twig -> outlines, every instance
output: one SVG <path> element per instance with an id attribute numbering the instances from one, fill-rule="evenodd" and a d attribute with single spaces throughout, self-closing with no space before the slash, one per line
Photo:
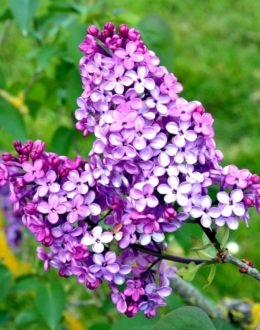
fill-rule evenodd
<path id="1" fill-rule="evenodd" d="M 256 269 L 251 262 L 245 262 L 235 257 L 226 249 L 221 248 L 221 244 L 217 241 L 216 235 L 211 229 L 201 226 L 202 229 L 210 241 L 215 247 L 218 252 L 217 256 L 218 256 L 220 264 L 221 263 L 228 263 L 233 264 L 239 267 L 239 271 L 252 277 L 253 277 L 259 281 L 260 281 L 260 274 L 259 270 Z"/>
<path id="2" fill-rule="evenodd" d="M 246 300 L 230 299 L 225 299 L 221 301 L 216 304 L 207 297 L 200 292 L 197 288 L 190 283 L 185 281 L 176 274 L 171 280 L 171 286 L 176 294 L 180 296 L 186 304 L 191 305 L 197 306 L 204 310 L 211 318 L 219 318 L 227 321 L 231 323 L 236 324 L 239 328 L 243 328 L 250 325 L 254 323 L 253 314 L 253 303 Z"/>
<path id="3" fill-rule="evenodd" d="M 210 260 L 202 259 L 196 259 L 188 258 L 177 256 L 167 254 L 163 254 L 159 252 L 152 250 L 143 246 L 141 246 L 137 244 L 134 244 L 130 246 L 135 250 L 151 255 L 157 257 L 161 259 L 172 261 L 180 263 L 188 264 L 193 262 L 194 263 L 198 265 L 199 264 L 206 264 L 217 263 L 218 261 L 218 259 L 217 258 L 209 259 Z"/>

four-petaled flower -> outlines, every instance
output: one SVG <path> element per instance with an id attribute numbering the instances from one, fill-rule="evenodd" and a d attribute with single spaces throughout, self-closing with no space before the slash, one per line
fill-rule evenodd
<path id="1" fill-rule="evenodd" d="M 191 184 L 187 182 L 183 182 L 181 184 L 180 181 L 178 177 L 172 176 L 167 179 L 167 184 L 160 184 L 157 188 L 158 192 L 163 195 L 165 195 L 164 200 L 167 204 L 172 203 L 176 201 L 180 206 L 185 206 L 189 203 L 188 194 L 192 188 Z"/>
<path id="2" fill-rule="evenodd" d="M 53 224 L 57 223 L 59 220 L 60 215 L 66 213 L 67 209 L 65 205 L 60 200 L 57 194 L 51 194 L 48 199 L 48 202 L 41 202 L 38 206 L 38 211 L 43 214 L 48 214 L 48 221 Z"/>
<path id="3" fill-rule="evenodd" d="M 219 202 L 219 206 L 221 213 L 221 215 L 225 217 L 229 217 L 233 215 L 235 215 L 238 217 L 242 217 L 245 213 L 245 207 L 242 201 L 244 197 L 243 193 L 241 189 L 234 189 L 229 195 L 227 192 L 223 191 L 217 193 L 217 198 L 220 203 Z"/>
<path id="4" fill-rule="evenodd" d="M 79 174 L 79 172 L 75 170 L 71 170 L 73 171 L 70 171 L 66 181 L 63 185 L 63 190 L 67 192 L 70 197 L 73 197 L 78 193 L 83 195 L 87 193 L 89 189 L 89 187 L 87 183 L 89 180 L 89 173 L 86 171 Z"/>
<path id="5" fill-rule="evenodd" d="M 153 208 L 157 206 L 159 202 L 157 198 L 153 195 L 154 191 L 154 187 L 150 184 L 146 183 L 148 184 L 144 184 L 142 188 L 140 187 L 131 189 L 130 194 L 130 196 L 133 201 L 134 206 L 136 207 L 137 211 L 142 212 L 147 206 L 151 208 Z"/>
<path id="6" fill-rule="evenodd" d="M 82 239 L 81 242 L 84 245 L 89 246 L 91 245 L 94 252 L 99 253 L 103 252 L 104 250 L 104 244 L 109 243 L 113 240 L 113 235 L 112 233 L 108 231 L 102 232 L 103 230 L 101 226 L 95 226 L 91 231 L 91 233 L 87 232 Z"/>
<path id="7" fill-rule="evenodd" d="M 117 257 L 114 251 L 107 251 L 105 255 L 101 254 L 94 254 L 93 256 L 93 260 L 94 264 L 89 267 L 89 271 L 97 276 L 101 276 L 108 281 L 112 281 L 114 274 L 118 273 L 120 269 L 119 265 L 116 261 Z"/>
<path id="8" fill-rule="evenodd" d="M 23 170 L 27 173 L 24 176 L 24 180 L 29 183 L 34 181 L 36 179 L 42 178 L 44 175 L 43 165 L 43 161 L 41 159 L 37 159 L 33 164 L 29 162 L 28 161 L 23 163 L 22 166 Z"/>
<path id="9" fill-rule="evenodd" d="M 46 173 L 45 177 L 36 180 L 36 181 L 39 186 L 38 189 L 38 193 L 40 197 L 43 197 L 47 195 L 49 193 L 47 192 L 53 193 L 57 193 L 60 191 L 60 187 L 59 183 L 56 182 L 57 177 L 56 173 L 52 170 Z"/>
<path id="10" fill-rule="evenodd" d="M 202 226 L 207 228 L 211 226 L 212 222 L 212 218 L 215 219 L 219 217 L 220 215 L 220 210 L 216 207 L 212 207 L 212 201 L 210 197 L 208 196 L 202 196 L 199 202 L 199 205 L 192 208 L 190 212 L 191 216 L 196 219 L 200 218 L 200 223 L 201 221 Z"/>

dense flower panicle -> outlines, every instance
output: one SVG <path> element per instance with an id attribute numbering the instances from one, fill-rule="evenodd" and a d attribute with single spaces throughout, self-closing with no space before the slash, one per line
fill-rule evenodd
<path id="1" fill-rule="evenodd" d="M 232 164 L 223 168 L 220 164 L 223 158 L 214 141 L 213 118 L 198 101 L 188 101 L 178 95 L 182 90 L 182 86 L 174 75 L 159 65 L 159 58 L 145 46 L 138 31 L 121 24 L 117 32 L 113 23 L 106 23 L 102 31 L 91 25 L 80 49 L 84 54 L 80 62 L 80 67 L 83 91 L 77 102 L 78 106 L 75 115 L 77 121 L 76 128 L 83 131 L 84 136 L 94 132 L 96 138 L 89 156 L 88 163 L 79 157 L 72 161 L 65 157 L 46 152 L 44 143 L 40 141 L 22 143 L 18 141 L 13 144 L 18 155 L 3 154 L 3 163 L 0 167 L 0 187 L 9 183 L 11 191 L 10 197 L 15 211 L 22 215 L 23 223 L 46 248 L 38 247 L 38 257 L 43 260 L 45 271 L 51 267 L 58 268 L 60 277 L 77 276 L 78 281 L 90 289 L 95 289 L 104 281 L 108 282 L 111 290 L 111 299 L 119 311 L 132 318 L 139 310 L 149 318 L 156 315 L 158 307 L 165 305 L 165 297 L 170 294 L 169 281 L 176 269 L 155 257 L 135 248 L 136 244 L 157 253 L 166 250 L 165 234 L 179 229 L 188 218 L 197 220 L 205 227 L 226 225 L 232 229 L 237 229 L 241 218 L 246 224 L 249 219 L 248 208 L 255 207 L 260 213 L 260 178 L 245 169 L 241 170 Z"/>
<path id="2" fill-rule="evenodd" d="M 7 240 L 8 244 L 12 250 L 17 251 L 15 252 L 19 251 L 21 242 L 22 242 L 23 236 L 23 231 L 22 233 L 23 226 L 21 218 L 21 216 L 18 212 L 14 213 L 13 210 L 12 204 L 10 201 L 10 191 L 8 186 L 3 186 L 5 187 L 0 187 L 0 207 L 3 211 L 3 214 L 6 221 L 5 229 L 5 233 Z"/>

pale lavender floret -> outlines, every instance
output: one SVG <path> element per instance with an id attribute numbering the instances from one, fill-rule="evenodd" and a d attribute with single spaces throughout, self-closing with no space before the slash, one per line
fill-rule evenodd
<path id="1" fill-rule="evenodd" d="M 133 204 L 139 212 L 142 212 L 147 207 L 153 208 L 157 206 L 159 202 L 157 198 L 153 195 L 154 191 L 154 187 L 150 184 L 144 184 L 143 187 L 138 189 L 134 187 L 130 191 L 129 195 L 133 202 Z"/>
<path id="2" fill-rule="evenodd" d="M 194 184 L 195 183 L 201 183 L 204 187 L 204 180 L 206 186 L 212 184 L 212 182 L 210 179 L 208 180 L 205 179 L 206 173 L 203 174 L 198 171 L 196 171 L 194 170 L 194 166 L 189 164 L 179 164 L 178 166 L 179 172 L 185 174 L 185 178 L 187 182 Z M 168 174 L 170 175 L 169 172 Z"/>
<path id="3" fill-rule="evenodd" d="M 123 231 L 124 233 L 122 238 L 119 243 L 119 247 L 123 249 L 127 248 L 130 244 L 134 244 L 137 240 L 136 231 L 136 226 L 132 224 L 130 224 L 126 226 L 125 225 Z"/>
<path id="4" fill-rule="evenodd" d="M 108 282 L 112 281 L 114 274 L 118 273 L 120 269 L 119 264 L 116 262 L 117 258 L 116 254 L 112 251 L 108 251 L 105 255 L 101 254 L 94 254 L 93 256 L 93 260 L 94 264 L 89 267 L 89 271 L 99 277 L 103 277 Z"/>
<path id="5" fill-rule="evenodd" d="M 210 197 L 208 196 L 201 196 L 200 200 L 199 201 L 198 206 L 193 206 L 193 207 L 190 212 L 190 214 L 193 218 L 198 219 L 200 218 L 200 221 L 203 227 L 209 228 L 210 227 L 212 223 L 212 219 L 217 219 L 220 215 L 220 210 L 216 207 L 212 207 L 212 201 Z"/>
<path id="6" fill-rule="evenodd" d="M 133 70 L 131 70 L 126 72 L 126 76 L 130 77 L 134 83 L 134 88 L 137 93 L 140 94 L 144 93 L 145 89 L 152 91 L 155 87 L 155 83 L 153 79 L 148 77 L 149 71 L 146 66 L 140 66 L 137 68 L 137 72 Z"/>
<path id="7" fill-rule="evenodd" d="M 197 112 L 194 112 L 193 115 L 194 123 L 195 121 L 194 131 L 199 134 L 201 133 L 207 136 L 207 135 L 211 135 L 213 134 L 213 130 L 212 126 L 213 122 L 213 118 L 212 118 L 211 114 L 207 113 L 201 114 Z"/>
<path id="8" fill-rule="evenodd" d="M 1 187 L 5 186 L 8 180 L 9 174 L 7 169 L 6 166 L 0 163 L 0 187 Z"/>
<path id="9" fill-rule="evenodd" d="M 101 89 L 96 89 L 91 92 L 90 99 L 93 103 L 94 108 L 98 110 L 96 111 L 101 111 L 105 112 L 108 111 L 112 100 L 112 92 L 110 91 L 103 90 L 103 88 L 99 88 Z M 86 106 L 82 109 L 87 109 L 84 111 L 89 112 L 89 108 Z"/>
<path id="10" fill-rule="evenodd" d="M 138 150 L 141 150 L 145 148 L 147 144 L 147 142 L 145 141 L 153 140 L 156 136 L 158 132 L 161 129 L 157 126 L 150 126 L 146 125 L 145 121 L 142 117 L 138 117 L 135 122 L 134 125 L 135 125 L 136 135 L 133 142 L 133 146 Z"/>
<path id="11" fill-rule="evenodd" d="M 141 280 L 128 280 L 126 284 L 126 287 L 124 291 L 125 296 L 127 296 L 131 297 L 133 301 L 137 302 L 140 298 L 142 296 L 145 294 L 145 291 L 143 287 L 143 282 L 142 284 Z"/>
<path id="12" fill-rule="evenodd" d="M 174 159 L 177 164 L 181 164 L 185 162 L 190 165 L 196 164 L 198 160 L 198 150 L 194 144 L 192 143 L 188 143 L 185 147 L 179 148 L 177 152 L 174 157 Z"/>
<path id="13" fill-rule="evenodd" d="M 130 109 L 135 110 L 142 108 L 143 104 L 142 100 L 135 90 L 133 88 L 129 88 L 124 95 L 115 94 L 112 98 L 112 102 L 116 105 L 118 110 L 120 110 L 125 107 L 130 110 Z"/>
<path id="14" fill-rule="evenodd" d="M 87 232 L 82 239 L 81 242 L 84 245 L 89 246 L 91 245 L 94 252 L 99 253 L 103 252 L 104 250 L 104 244 L 109 243 L 113 240 L 113 236 L 111 232 L 108 231 L 102 232 L 103 230 L 101 226 L 96 226 L 96 227 L 92 229 L 91 233 Z"/>
<path id="15" fill-rule="evenodd" d="M 165 168 L 167 168 L 169 165 L 171 161 L 171 157 L 175 156 L 178 151 L 178 148 L 174 145 L 167 142 L 167 136 L 163 133 L 159 133 L 151 142 L 149 146 L 153 149 L 154 149 L 151 156 L 157 156 L 159 165 Z M 145 150 L 146 149 L 144 149 L 143 154 Z"/>
<path id="16" fill-rule="evenodd" d="M 160 91 L 164 94 L 169 95 L 172 101 L 177 99 L 175 98 L 179 97 L 176 95 L 181 92 L 183 89 L 182 85 L 178 82 L 177 83 L 177 78 L 171 73 L 167 73 L 164 75 L 164 79 L 163 82 L 160 86 Z"/>
<path id="17" fill-rule="evenodd" d="M 215 220 L 216 225 L 220 227 L 224 226 L 226 224 L 231 230 L 235 230 L 238 229 L 239 225 L 239 223 L 237 217 L 234 216 L 226 217 L 221 216 Z"/>
<path id="18" fill-rule="evenodd" d="M 110 76 L 109 75 L 109 79 L 105 84 L 104 90 L 110 91 L 114 90 L 116 94 L 123 94 L 125 87 L 128 87 L 132 85 L 133 81 L 130 77 L 125 75 L 125 70 L 123 66 L 124 65 L 122 65 L 120 64 L 116 65 L 114 69 L 114 73 Z"/>
<path id="19" fill-rule="evenodd" d="M 193 142 L 197 139 L 197 135 L 193 130 L 189 129 L 191 125 L 190 122 L 186 121 L 187 122 L 181 122 L 178 124 L 174 122 L 171 122 L 167 123 L 166 127 L 167 131 L 173 135 L 175 136 L 172 139 L 173 143 L 178 147 L 181 148 L 185 146 L 187 141 L 189 142 Z"/>
<path id="20" fill-rule="evenodd" d="M 40 213 L 44 214 L 48 214 L 47 218 L 50 223 L 54 224 L 58 222 L 61 214 L 62 215 L 65 214 L 67 210 L 67 208 L 64 204 L 64 203 L 60 201 L 59 197 L 55 194 L 51 194 L 50 196 L 49 194 L 48 202 L 42 202 L 38 205 L 37 209 Z"/>
<path id="21" fill-rule="evenodd" d="M 135 119 L 137 118 L 138 114 L 137 112 L 133 110 L 129 110 L 125 105 L 125 107 L 121 106 L 120 109 L 109 111 L 104 115 L 104 119 L 107 124 L 111 124 L 109 128 L 110 132 L 119 132 L 123 129 L 130 129 L 134 127 L 135 123 Z"/>
<path id="22" fill-rule="evenodd" d="M 248 185 L 248 180 L 250 176 L 250 174 L 249 170 L 245 169 L 239 169 L 234 165 L 229 165 L 223 169 L 223 174 L 226 174 L 227 172 L 226 178 L 226 182 L 230 185 L 235 185 L 239 188 L 243 189 L 247 187 Z"/>
<path id="23" fill-rule="evenodd" d="M 140 228 L 144 228 L 143 227 L 142 225 L 139 226 L 139 229 L 142 233 L 140 235 L 140 239 L 139 237 L 140 244 L 145 246 L 146 245 L 150 244 L 152 240 L 153 241 L 159 243 L 163 242 L 165 238 L 165 236 L 164 234 L 160 232 L 144 233 L 143 233 L 143 229 L 141 231 Z"/>
<path id="24" fill-rule="evenodd" d="M 41 159 L 37 159 L 33 164 L 29 162 L 28 161 L 23 163 L 22 166 L 23 170 L 27 173 L 25 174 L 24 175 L 24 180 L 29 183 L 34 181 L 36 179 L 42 178 L 44 175 L 45 174 L 43 168 L 43 162 Z"/>
<path id="25" fill-rule="evenodd" d="M 187 101 L 183 98 L 179 97 L 174 104 L 170 107 L 169 114 L 174 117 L 178 117 L 181 121 L 190 121 L 192 117 L 192 115 L 196 107 L 196 102 L 189 102 Z"/>
<path id="26" fill-rule="evenodd" d="M 59 183 L 56 182 L 57 178 L 57 177 L 56 173 L 52 170 L 51 170 L 46 173 L 45 177 L 41 178 L 36 180 L 36 182 L 39 186 L 37 190 L 39 196 L 42 197 L 46 196 L 49 193 L 57 193 L 60 191 L 60 187 Z"/>
<path id="27" fill-rule="evenodd" d="M 221 215 L 225 217 L 230 217 L 234 215 L 238 217 L 242 217 L 245 213 L 245 207 L 243 202 L 242 202 L 244 197 L 243 193 L 241 189 L 234 189 L 229 195 L 227 192 L 223 191 L 217 193 L 217 198 L 220 203 L 219 202 L 219 207 L 221 211 Z"/>
<path id="28" fill-rule="evenodd" d="M 69 174 L 66 182 L 63 184 L 62 189 L 67 192 L 70 198 L 74 197 L 77 193 L 84 195 L 89 191 L 89 187 L 88 184 L 87 184 L 90 178 L 89 173 L 86 171 L 79 174 L 79 172 L 75 170 L 71 170 Z"/>
<path id="29" fill-rule="evenodd" d="M 155 87 L 154 89 L 150 91 L 152 97 L 148 97 L 146 101 L 146 104 L 149 108 L 154 109 L 154 108 L 163 116 L 169 115 L 168 114 L 168 110 L 167 105 L 170 101 L 170 99 L 168 95 L 160 94 L 160 91 L 158 87 Z"/>
<path id="30" fill-rule="evenodd" d="M 168 184 L 160 184 L 157 188 L 158 192 L 163 195 L 165 195 L 164 200 L 167 204 L 172 203 L 176 201 L 180 206 L 186 206 L 188 203 L 188 195 L 192 188 L 191 184 L 187 182 L 184 182 L 180 183 L 180 181 L 178 177 L 172 176 L 168 178 L 167 183 Z"/>
<path id="31" fill-rule="evenodd" d="M 122 285 L 125 281 L 126 278 L 129 273 L 131 273 L 132 269 L 130 266 L 126 265 L 122 265 L 121 264 L 120 269 L 115 275 L 114 273 L 113 282 L 118 285 Z"/>
<path id="32" fill-rule="evenodd" d="M 130 42 L 127 43 L 125 49 L 121 48 L 120 48 L 115 51 L 115 55 L 119 58 L 123 60 L 124 65 L 126 69 L 130 70 L 134 68 L 135 64 L 140 62 L 143 61 L 144 57 L 143 55 L 137 52 L 137 46 L 135 42 L 130 41 Z"/>
<path id="33" fill-rule="evenodd" d="M 71 201 L 67 203 L 68 212 L 67 219 L 70 223 L 74 223 L 75 222 L 80 218 L 84 218 L 90 215 L 90 211 L 89 206 L 85 205 L 84 204 L 84 197 L 81 195 L 76 195 Z"/>
<path id="34" fill-rule="evenodd" d="M 114 146 L 114 147 L 111 152 L 113 157 L 116 159 L 130 159 L 135 157 L 136 155 L 136 151 L 134 147 L 130 145 L 134 137 L 134 135 L 133 134 L 129 134 L 129 132 L 122 132 L 121 134 L 117 133 L 114 133 L 109 136 L 109 140 L 112 146 Z"/>

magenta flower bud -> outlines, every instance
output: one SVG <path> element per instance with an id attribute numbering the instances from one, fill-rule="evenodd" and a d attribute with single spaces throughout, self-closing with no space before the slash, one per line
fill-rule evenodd
<path id="1" fill-rule="evenodd" d="M 99 30 L 97 26 L 93 25 L 91 25 L 87 30 L 88 33 L 93 36 L 96 37 L 98 36 Z"/>
<path id="2" fill-rule="evenodd" d="M 90 255 L 90 251 L 87 246 L 82 245 L 80 245 L 75 247 L 75 252 L 74 256 L 76 260 L 82 260 L 86 258 Z"/>
<path id="3" fill-rule="evenodd" d="M 35 160 L 39 158 L 44 151 L 45 149 L 45 143 L 44 143 L 40 140 L 36 140 L 33 144 L 32 152 L 31 152 L 30 156 L 32 160 Z"/>
<path id="4" fill-rule="evenodd" d="M 21 155 L 19 155 L 18 159 L 21 164 L 27 161 L 28 161 L 28 156 L 23 154 Z"/>
<path id="5" fill-rule="evenodd" d="M 105 22 L 104 29 L 104 30 L 108 30 L 113 36 L 113 34 L 115 30 L 115 25 L 111 22 L 107 22 L 106 24 Z"/>
<path id="6" fill-rule="evenodd" d="M 29 140 L 19 149 L 21 149 L 21 153 L 26 154 L 24 155 L 29 155 L 31 151 L 33 146 L 33 142 Z"/>
<path id="7" fill-rule="evenodd" d="M 194 110 L 194 112 L 201 113 L 199 114 L 204 114 L 205 113 L 205 109 L 202 104 L 198 104 L 198 105 Z"/>
<path id="8" fill-rule="evenodd" d="M 134 304 L 130 304 L 127 308 L 127 311 L 125 312 L 126 316 L 130 318 L 130 317 L 134 317 L 138 312 L 139 311 L 138 306 L 137 304 L 133 303 Z"/>
<path id="9" fill-rule="evenodd" d="M 101 283 L 102 282 L 98 279 L 94 279 L 96 280 L 89 282 L 91 281 L 86 281 L 86 282 L 85 284 L 88 289 L 93 290 L 97 289 Z"/>
<path id="10" fill-rule="evenodd" d="M 110 32 L 107 30 L 103 30 L 100 35 L 101 40 L 106 40 L 109 36 L 110 38 Z"/>
<path id="11" fill-rule="evenodd" d="M 251 196 L 248 196 L 244 198 L 244 204 L 248 207 L 253 207 L 255 205 L 254 200 Z"/>
<path id="12" fill-rule="evenodd" d="M 129 30 L 128 35 L 128 39 L 132 41 L 135 41 L 140 40 L 140 36 L 141 36 L 139 31 L 135 29 L 134 30 L 133 28 Z"/>
<path id="13" fill-rule="evenodd" d="M 20 140 L 17 140 L 13 142 L 13 145 L 15 149 L 19 154 L 21 149 L 22 144 Z"/>
<path id="14" fill-rule="evenodd" d="M 9 153 L 6 152 L 2 154 L 2 160 L 5 162 L 11 161 L 16 159 Z"/>
<path id="15" fill-rule="evenodd" d="M 166 218 L 170 220 L 174 219 L 176 217 L 177 213 L 173 208 L 169 207 L 170 208 L 166 208 L 164 212 L 165 219 Z"/>
<path id="16" fill-rule="evenodd" d="M 68 175 L 69 171 L 69 169 L 62 167 L 64 168 L 59 169 L 59 175 L 62 177 L 66 177 Z"/>
<path id="17" fill-rule="evenodd" d="M 260 183 L 260 177 L 258 175 L 254 174 L 251 176 L 251 180 L 253 184 L 257 184 Z"/>
<path id="18" fill-rule="evenodd" d="M 34 215 L 36 213 L 37 209 L 36 205 L 33 203 L 29 202 L 29 204 L 28 202 L 24 208 L 25 213 L 29 214 L 30 215 Z"/>
<path id="19" fill-rule="evenodd" d="M 119 31 L 120 35 L 124 36 L 122 37 L 127 37 L 129 29 L 127 25 L 123 24 L 122 23 L 119 27 Z"/>

